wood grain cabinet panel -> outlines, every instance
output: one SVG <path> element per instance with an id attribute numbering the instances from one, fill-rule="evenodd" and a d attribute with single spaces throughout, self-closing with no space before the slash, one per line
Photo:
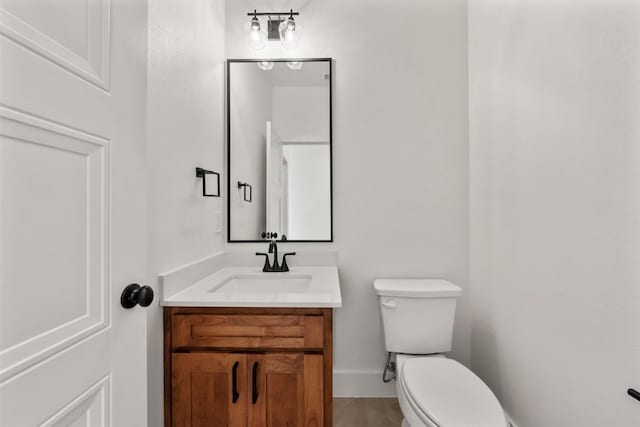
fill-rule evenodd
<path id="1" fill-rule="evenodd" d="M 319 354 L 290 353 L 282 354 L 253 355 L 248 358 L 248 365 L 250 381 L 251 399 L 247 406 L 248 418 L 248 425 L 252 427 L 294 427 L 298 426 L 319 427 L 324 425 L 323 393 L 324 385 L 323 356 Z"/>
<path id="2" fill-rule="evenodd" d="M 172 399 L 173 427 L 246 427 L 246 362 L 247 356 L 243 354 L 209 353 L 177 353 L 172 355 Z M 234 370 L 236 386 L 234 390 Z M 234 400 L 234 391 L 238 394 Z"/>
<path id="3" fill-rule="evenodd" d="M 187 347 L 232 348 L 288 348 L 321 349 L 323 345 L 323 321 L 322 316 L 312 315 L 271 315 L 267 314 L 257 315 L 205 315 L 186 315 L 175 315 L 172 324 L 172 331 L 174 348 Z"/>
<path id="4" fill-rule="evenodd" d="M 214 426 L 283 427 L 329 427 L 332 421 L 332 309 L 169 308 L 165 308 L 165 426 L 184 427 Z"/>

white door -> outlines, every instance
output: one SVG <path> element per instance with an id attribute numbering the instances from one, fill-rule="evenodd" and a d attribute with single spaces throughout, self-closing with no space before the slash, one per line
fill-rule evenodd
<path id="1" fill-rule="evenodd" d="M 280 203 L 281 221 L 281 230 L 283 235 L 289 235 L 289 220 L 288 216 L 289 210 L 289 182 L 288 161 L 284 153 L 284 146 L 282 146 L 282 150 L 281 179 L 281 199 Z"/>
<path id="2" fill-rule="evenodd" d="M 147 5 L 145 0 L 0 0 L 0 425 L 8 427 L 35 426 L 146 426 L 146 314 L 143 308 L 123 309 L 119 302 L 121 290 L 130 282 L 145 283 L 145 138 Z"/>
<path id="3" fill-rule="evenodd" d="M 282 229 L 282 213 L 281 209 L 282 187 L 281 183 L 283 154 L 282 144 L 280 138 L 273 128 L 272 122 L 266 121 L 266 232 L 277 232 L 279 237 L 287 231 Z"/>

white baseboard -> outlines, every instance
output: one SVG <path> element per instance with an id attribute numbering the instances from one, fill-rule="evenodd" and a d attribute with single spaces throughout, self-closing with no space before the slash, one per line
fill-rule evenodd
<path id="1" fill-rule="evenodd" d="M 362 371 L 340 370 L 334 370 L 333 381 L 333 393 L 335 397 L 396 397 L 395 381 L 384 383 L 382 380 L 382 371 Z"/>

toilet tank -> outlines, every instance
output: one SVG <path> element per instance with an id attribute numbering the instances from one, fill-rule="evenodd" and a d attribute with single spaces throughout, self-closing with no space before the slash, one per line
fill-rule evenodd
<path id="1" fill-rule="evenodd" d="M 461 295 L 461 288 L 451 282 L 440 279 L 375 279 L 374 288 L 378 297 L 382 318 L 386 350 L 390 352 L 416 354 L 429 354 L 447 352 L 451 350 L 453 329 L 457 296 Z"/>

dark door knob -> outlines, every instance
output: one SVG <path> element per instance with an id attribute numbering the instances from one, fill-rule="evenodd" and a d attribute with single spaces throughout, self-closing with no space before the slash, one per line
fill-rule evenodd
<path id="1" fill-rule="evenodd" d="M 137 284 L 131 284 L 126 286 L 121 295 L 121 303 L 122 307 L 129 309 L 134 307 L 138 304 L 143 307 L 147 307 L 152 303 L 154 295 L 153 289 L 148 286 L 141 286 Z"/>

